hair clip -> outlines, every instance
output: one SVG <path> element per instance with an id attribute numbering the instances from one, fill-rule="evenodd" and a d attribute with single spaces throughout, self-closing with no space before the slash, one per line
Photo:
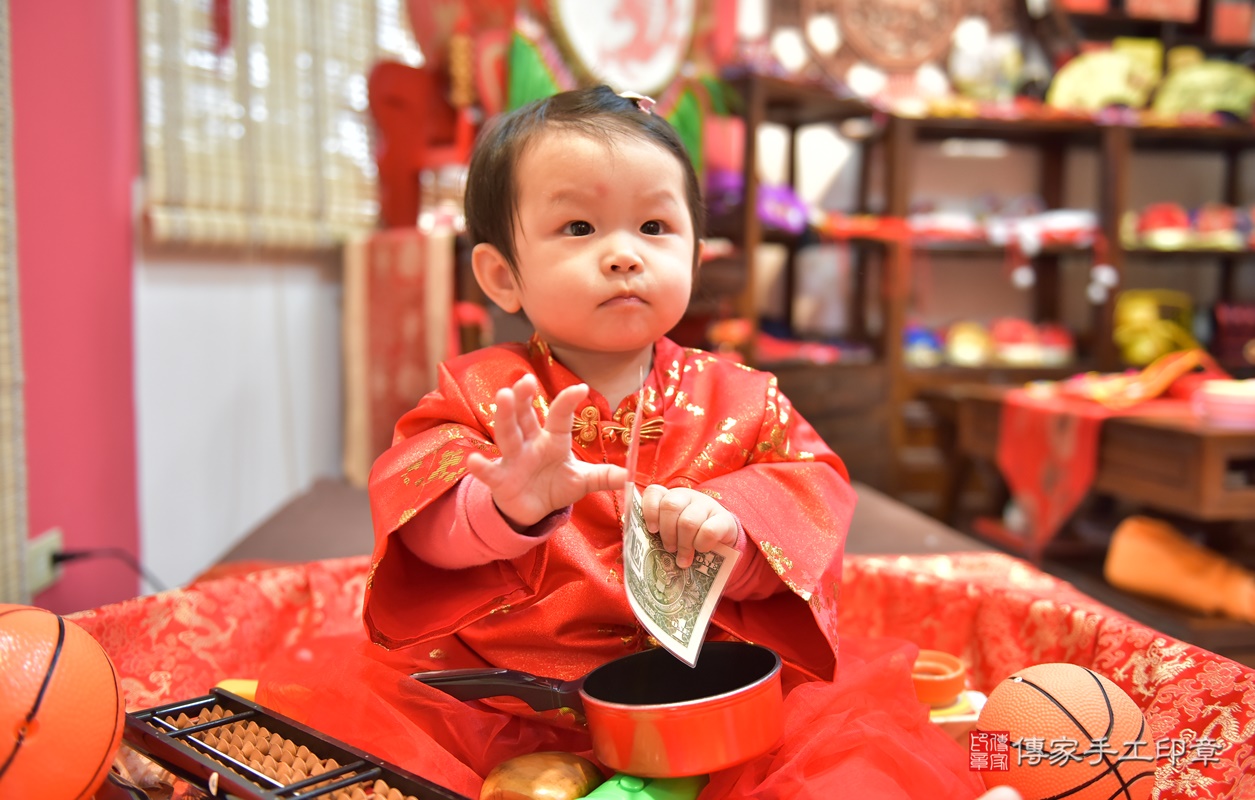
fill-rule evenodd
<path id="1" fill-rule="evenodd" d="M 620 96 L 626 99 L 632 100 L 640 110 L 647 114 L 652 114 L 652 108 L 656 105 L 656 101 L 652 98 L 635 92 L 626 91 L 620 93 Z"/>

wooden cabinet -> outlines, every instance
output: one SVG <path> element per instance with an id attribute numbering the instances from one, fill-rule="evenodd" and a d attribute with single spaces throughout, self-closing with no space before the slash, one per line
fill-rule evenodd
<path id="1" fill-rule="evenodd" d="M 874 109 L 863 100 L 842 98 L 821 86 L 804 85 L 771 76 L 749 75 L 729 81 L 739 97 L 746 126 L 742 202 L 732 214 L 710 218 L 709 235 L 729 238 L 737 245 L 742 274 L 739 281 L 715 274 L 714 282 L 737 289 L 735 312 L 751 326 L 751 337 L 757 336 L 763 301 L 757 290 L 760 244 L 784 245 L 785 324 L 791 324 L 791 298 L 794 293 L 794 258 L 804 237 L 765 226 L 757 212 L 761 182 L 756 168 L 759 157 L 756 131 L 764 122 L 783 126 L 788 133 L 787 173 L 794 181 L 801 166 L 796 160 L 796 138 L 800 127 L 820 123 L 838 123 L 854 117 L 870 118 Z M 870 364 L 817 364 L 803 360 L 765 363 L 754 360 L 752 352 L 745 354 L 754 366 L 776 373 L 782 391 L 829 445 L 841 455 L 856 479 L 882 490 L 892 491 L 893 462 L 889 447 L 893 367 L 889 362 L 900 357 L 895 336 L 900 337 L 900 323 L 885 324 L 882 335 L 869 342 L 876 359 Z M 855 281 L 858 297 L 851 309 L 861 321 L 867 290 L 867 282 Z M 881 305 L 881 317 L 887 320 L 898 313 L 898 307 L 886 300 Z M 879 261 L 890 263 L 882 245 Z"/>
<path id="2" fill-rule="evenodd" d="M 735 309 L 756 331 L 763 301 L 756 291 L 760 244 L 784 244 L 785 322 L 792 323 L 793 258 L 803 238 L 765 228 L 756 210 L 759 192 L 757 128 L 768 121 L 786 127 L 792 144 L 801 125 L 863 117 L 874 121 L 875 135 L 864 141 L 856 211 L 904 220 L 917 193 L 915 166 L 922 144 L 945 139 L 994 139 L 1037 150 L 1036 191 L 1049 209 L 1065 206 L 1064 166 L 1070 150 L 1087 149 L 1097 155 L 1096 209 L 1106 246 L 1105 259 L 1119 271 L 1144 252 L 1123 249 L 1120 225 L 1129 206 L 1130 183 L 1138 151 L 1154 149 L 1189 150 L 1223 154 L 1226 179 L 1215 200 L 1235 205 L 1241 201 L 1238 176 L 1241 153 L 1255 145 L 1255 132 L 1249 125 L 1220 128 L 1137 128 L 1078 120 L 917 119 L 880 115 L 861 100 L 837 98 L 824 88 L 761 76 L 747 76 L 731 81 L 744 100 L 745 136 L 744 204 L 733 216 L 711 219 L 711 235 L 727 236 L 741 248 L 742 279 L 734 284 L 739 292 Z M 876 357 L 872 364 L 755 363 L 778 374 L 783 392 L 849 464 L 854 476 L 925 511 L 940 513 L 943 500 L 945 447 L 935 408 L 922 398 L 954 384 L 974 382 L 1019 384 L 1029 380 L 1058 378 L 1087 369 L 1115 370 L 1122 367 L 1111 337 L 1115 291 L 1104 303 L 1093 306 L 1089 335 L 1080 343 L 1079 362 L 1060 368 L 912 368 L 903 361 L 902 348 L 907 299 L 905 292 L 870 291 L 875 284 L 909 279 L 909 253 L 893 241 L 851 241 L 854 260 L 850 315 L 852 336 L 863 337 Z M 1089 265 L 1096 259 L 1091 248 L 1044 250 L 1032 257 L 1036 278 L 1029 313 L 1038 322 L 1060 320 L 1064 301 L 1061 262 L 1070 257 Z M 1005 258 L 1005 249 L 987 244 L 940 245 L 914 242 L 910 253 L 959 253 L 967 259 Z M 1220 253 L 1220 298 L 1233 298 L 1236 264 L 1251 253 Z M 883 206 L 870 209 L 872 163 L 879 161 Z M 796 181 L 800 165 L 791 145 L 786 174 Z M 867 310 L 878 306 L 879 328 L 868 332 Z M 1157 260 L 1167 263 L 1173 256 L 1155 253 Z"/>

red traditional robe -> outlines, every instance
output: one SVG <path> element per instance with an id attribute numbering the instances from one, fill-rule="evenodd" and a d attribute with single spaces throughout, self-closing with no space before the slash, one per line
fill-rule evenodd
<path id="1" fill-rule="evenodd" d="M 486 348 L 442 365 L 438 387 L 398 422 L 393 446 L 377 460 L 369 483 L 376 544 L 363 612 L 367 633 L 377 647 L 373 659 L 341 646 L 337 668 L 308 669 L 319 658 L 299 652 L 264 674 L 258 700 L 458 791 L 477 797 L 479 778 L 506 757 L 550 748 L 588 753 L 587 736 L 569 723 L 463 704 L 405 677 L 412 671 L 490 665 L 566 679 L 578 677 L 605 662 L 652 645 L 628 606 L 622 578 L 621 528 L 617 492 L 595 492 L 578 501 L 554 533 L 520 557 L 457 570 L 439 569 L 420 560 L 393 534 L 432 517 L 432 507 L 464 477 L 470 452 L 498 455 L 492 436 L 493 397 L 529 371 L 538 376 L 540 413 L 560 390 L 580 381 L 535 337 L 530 343 Z M 613 409 L 594 391 L 575 416 L 572 450 L 580 460 L 624 464 L 633 414 L 643 412 L 637 485 L 687 486 L 710 494 L 737 517 L 746 535 L 779 576 L 781 590 L 764 598 L 720 602 L 709 637 L 755 641 L 777 650 L 786 664 L 786 737 L 778 751 L 713 777 L 703 797 L 799 797 L 804 789 L 827 798 L 863 785 L 872 797 L 972 798 L 980 787 L 955 744 L 928 723 L 926 709 L 915 701 L 909 680 L 912 646 L 877 643 L 837 662 L 837 608 L 844 542 L 855 500 L 844 466 L 778 390 L 775 377 L 663 339 L 658 342 L 641 405 L 633 395 Z"/>

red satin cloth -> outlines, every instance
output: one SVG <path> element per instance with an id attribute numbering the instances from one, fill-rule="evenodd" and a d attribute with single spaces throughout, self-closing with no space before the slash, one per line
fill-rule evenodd
<path id="1" fill-rule="evenodd" d="M 1037 397 L 1024 390 L 1012 390 L 1003 400 L 997 449 L 997 463 L 1012 496 L 1026 516 L 1028 527 L 1024 533 L 1023 552 L 1036 559 L 1077 507 L 1088 491 L 1094 477 L 1097 463 L 1097 444 L 1102 421 L 1118 412 L 1088 400 L 1059 396 Z"/>
<path id="2" fill-rule="evenodd" d="M 1007 393 L 1002 403 L 996 460 L 1011 495 L 1026 515 L 1027 528 L 1022 534 L 1002 533 L 1019 552 L 1036 561 L 1050 541 L 1055 537 L 1089 491 L 1097 470 L 1099 438 L 1103 421 L 1114 416 L 1155 415 L 1169 413 L 1188 413 L 1185 401 L 1154 399 L 1126 409 L 1111 408 L 1087 399 L 1058 394 L 1041 395 L 1018 389 Z"/>
<path id="3" fill-rule="evenodd" d="M 960 782 L 934 773 L 911 783 L 919 759 L 944 757 L 951 746 L 911 724 L 925 713 L 902 683 L 904 653 L 894 639 L 962 656 L 970 668 L 973 687 L 986 693 L 1010 673 L 1036 663 L 1063 661 L 1088 667 L 1118 683 L 1144 711 L 1154 740 L 1224 738 L 1226 743 L 1214 762 L 1159 761 L 1156 777 L 1157 798 L 1228 800 L 1255 797 L 1255 670 L 1165 636 L 1111 610 L 1021 560 L 1000 554 L 975 553 L 931 556 L 846 557 L 839 619 L 843 638 L 841 671 L 835 686 L 815 681 L 792 688 L 787 705 L 787 735 L 778 749 L 749 764 L 716 776 L 704 797 L 975 797 L 979 785 L 969 780 L 951 792 L 920 784 Z M 587 740 L 559 723 L 542 725 L 459 704 L 457 713 L 478 736 L 427 748 L 423 733 L 401 716 L 373 716 L 391 701 L 345 705 L 336 699 L 349 679 L 380 694 L 395 686 L 412 711 L 430 718 L 452 709 L 447 698 L 432 698 L 430 707 L 417 701 L 422 690 L 379 659 L 336 654 L 337 643 L 361 641 L 361 601 L 370 562 L 364 557 L 301 564 L 201 582 L 181 590 L 126 601 L 71 616 L 102 643 L 120 673 L 129 711 L 202 695 L 220 680 L 321 671 L 318 693 L 284 699 L 292 708 L 304 703 L 316 728 L 393 761 L 396 747 L 426 750 L 417 763 L 397 758 L 394 763 L 421 774 L 422 759 L 434 760 L 445 773 L 427 776 L 476 797 L 478 784 L 468 775 L 518 751 L 568 744 L 578 753 Z M 819 774 L 841 781 L 842 791 L 824 790 Z M 391 735 L 402 726 L 411 740 Z"/>

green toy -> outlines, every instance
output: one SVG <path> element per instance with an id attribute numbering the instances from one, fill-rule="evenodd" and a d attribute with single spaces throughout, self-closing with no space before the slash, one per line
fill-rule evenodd
<path id="1" fill-rule="evenodd" d="M 650 779 L 621 774 L 616 774 L 588 794 L 586 798 L 600 798 L 607 800 L 694 800 L 708 781 L 707 776 Z"/>

